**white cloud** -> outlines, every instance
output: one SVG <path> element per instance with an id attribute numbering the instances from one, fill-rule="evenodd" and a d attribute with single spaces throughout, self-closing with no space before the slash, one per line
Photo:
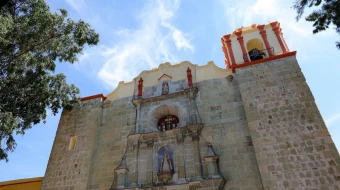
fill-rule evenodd
<path id="1" fill-rule="evenodd" d="M 78 58 L 77 62 L 69 66 L 90 75 L 91 76 L 96 76 L 100 69 L 103 64 L 103 60 L 108 57 L 113 53 L 117 51 L 115 47 L 110 48 L 106 46 L 102 45 L 94 47 L 87 47 Z"/>
<path id="2" fill-rule="evenodd" d="M 173 62 L 177 62 L 176 54 L 180 51 L 186 51 L 193 52 L 194 48 L 190 42 L 191 35 L 185 33 L 175 26 L 172 22 L 175 18 L 175 14 L 179 7 L 180 1 L 164 1 L 149 1 L 137 17 L 139 25 L 136 30 L 126 29 L 122 29 L 115 32 L 114 34 L 119 36 L 121 40 L 117 42 L 114 48 L 109 48 L 100 54 L 106 57 L 106 60 L 103 66 L 98 73 L 98 77 L 103 80 L 112 87 L 115 87 L 120 80 L 129 81 L 138 74 L 141 70 L 150 69 L 165 61 Z"/>
<path id="3" fill-rule="evenodd" d="M 313 23 L 305 21 L 304 18 L 312 9 L 307 8 L 306 12 L 300 20 L 296 23 L 296 11 L 292 8 L 294 1 L 276 0 L 256 0 L 230 1 L 220 0 L 219 2 L 224 8 L 225 21 L 228 25 L 230 27 L 228 33 L 232 33 L 237 28 L 249 26 L 253 24 L 266 24 L 269 22 L 277 21 L 281 23 L 282 32 L 290 50 L 300 50 L 298 55 L 301 60 L 307 59 L 310 54 L 309 52 L 314 51 L 318 44 L 319 46 L 320 44 L 319 38 L 325 39 L 327 37 L 337 37 L 336 33 L 331 29 L 324 31 L 317 35 L 313 35 L 312 31 L 313 29 Z"/>
<path id="4" fill-rule="evenodd" d="M 84 10 L 84 6 L 85 4 L 84 0 L 65 0 L 71 7 L 79 13 L 80 13 Z"/>
<path id="5" fill-rule="evenodd" d="M 242 1 L 235 1 L 234 3 L 230 2 L 223 1 L 221 2 L 225 8 L 227 16 L 228 14 L 227 20 L 230 20 L 229 24 L 232 29 L 236 29 L 242 26 L 235 26 L 234 23 L 241 23 L 245 26 L 249 26 L 253 24 L 265 24 L 268 22 L 278 21 L 281 23 L 281 27 L 284 26 L 284 31 L 293 31 L 294 35 L 298 34 L 300 36 L 307 37 L 312 35 L 312 27 L 311 23 L 307 23 L 302 19 L 298 22 L 295 21 L 296 11 L 290 7 L 292 7 L 293 2 L 291 2 L 280 0 L 259 0 L 255 1 L 251 0 L 246 0 Z"/>
<path id="6" fill-rule="evenodd" d="M 100 53 L 105 57 L 109 57 L 109 56 L 118 52 L 118 48 L 116 47 L 109 48 L 107 47 L 106 46 L 105 50 L 104 50 Z"/>
<path id="7" fill-rule="evenodd" d="M 339 121 L 340 121 L 340 113 L 338 113 L 334 115 L 327 119 L 326 120 L 325 122 L 327 127 L 329 127 L 333 125 L 335 123 Z"/>
<path id="8" fill-rule="evenodd" d="M 28 148 L 28 149 L 32 149 L 34 147 L 30 144 L 32 143 L 23 142 L 19 141 L 17 141 L 18 146 L 22 146 Z"/>

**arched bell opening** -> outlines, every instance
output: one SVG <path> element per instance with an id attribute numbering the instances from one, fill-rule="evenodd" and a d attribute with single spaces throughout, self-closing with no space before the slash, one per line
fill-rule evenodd
<path id="1" fill-rule="evenodd" d="M 264 46 L 261 40 L 256 38 L 250 40 L 246 43 L 247 51 L 248 51 L 248 55 L 243 55 L 245 56 L 249 56 L 250 60 L 253 61 L 257 60 L 262 59 L 267 56 L 265 51 Z"/>

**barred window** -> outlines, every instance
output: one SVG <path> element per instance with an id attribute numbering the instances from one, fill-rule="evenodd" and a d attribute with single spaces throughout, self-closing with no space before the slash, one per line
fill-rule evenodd
<path id="1" fill-rule="evenodd" d="M 158 130 L 160 131 L 164 131 L 173 129 L 178 127 L 179 120 L 176 116 L 172 115 L 168 115 L 162 118 L 158 121 Z"/>

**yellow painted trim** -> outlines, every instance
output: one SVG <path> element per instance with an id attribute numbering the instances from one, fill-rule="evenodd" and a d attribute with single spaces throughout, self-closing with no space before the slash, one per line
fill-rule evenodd
<path id="1" fill-rule="evenodd" d="M 270 23 L 266 25 L 265 25 L 264 29 L 272 28 L 272 25 L 271 27 Z"/>
<path id="2" fill-rule="evenodd" d="M 243 27 L 242 30 L 242 34 L 240 35 L 244 35 L 255 32 L 255 31 L 259 31 L 258 28 L 253 28 L 250 26 L 246 27 Z M 265 25 L 264 29 L 272 28 L 273 27 L 269 24 L 271 23 L 269 23 Z M 234 38 L 238 36 L 234 33 L 236 30 L 231 34 L 230 38 Z M 225 34 L 228 35 L 228 34 L 229 33 Z"/>
<path id="3" fill-rule="evenodd" d="M 193 83 L 216 78 L 222 78 L 227 76 L 233 72 L 229 69 L 225 69 L 218 67 L 211 61 L 205 65 L 199 66 L 188 61 L 182 61 L 184 62 L 177 63 L 172 65 L 168 62 L 160 64 L 156 69 L 142 71 L 140 74 L 131 81 L 126 83 L 123 81 L 119 82 L 119 83 L 115 90 L 107 95 L 107 100 L 113 101 L 114 100 L 127 97 L 134 95 L 137 95 L 138 89 L 138 82 L 141 77 L 143 78 L 143 89 L 147 87 L 153 86 L 159 84 L 159 79 L 164 73 L 170 76 L 172 81 L 187 80 L 187 75 L 186 71 L 188 67 L 191 69 L 193 77 L 192 80 Z"/>
<path id="4" fill-rule="evenodd" d="M 35 178 L 28 178 L 15 180 L 0 182 L 0 187 L 8 186 L 10 185 L 14 185 L 26 183 L 38 182 L 42 182 L 43 178 L 44 177 L 37 177 Z"/>
<path id="5" fill-rule="evenodd" d="M 243 35 L 247 34 L 252 33 L 260 30 L 257 28 L 252 28 L 244 31 L 242 31 L 242 35 Z"/>

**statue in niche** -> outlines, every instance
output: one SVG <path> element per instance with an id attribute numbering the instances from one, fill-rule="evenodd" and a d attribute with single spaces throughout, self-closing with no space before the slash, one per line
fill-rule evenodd
<path id="1" fill-rule="evenodd" d="M 167 81 L 164 81 L 162 84 L 162 95 L 165 95 L 169 93 L 169 86 Z"/>
<path id="2" fill-rule="evenodd" d="M 165 153 L 163 158 L 162 161 L 159 173 L 157 174 L 159 182 L 166 184 L 172 179 L 174 171 L 172 166 L 170 157 Z"/>
<path id="3" fill-rule="evenodd" d="M 172 174 L 173 170 L 173 169 L 170 158 L 165 152 L 163 159 L 162 160 L 162 164 L 160 170 L 160 172 L 171 172 Z"/>

